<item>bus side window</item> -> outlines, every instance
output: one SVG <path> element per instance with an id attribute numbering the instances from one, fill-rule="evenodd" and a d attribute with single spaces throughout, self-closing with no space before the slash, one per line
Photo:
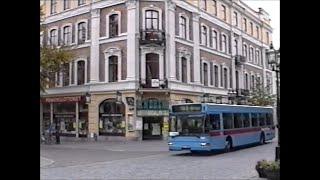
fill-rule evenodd
<path id="1" fill-rule="evenodd" d="M 220 130 L 221 125 L 220 122 L 220 114 L 210 114 L 210 119 L 211 129 L 214 130 Z"/>
<path id="2" fill-rule="evenodd" d="M 258 118 L 257 113 L 251 113 L 251 121 L 252 127 L 257 127 L 258 125 Z"/>
<path id="3" fill-rule="evenodd" d="M 211 124 L 210 115 L 206 115 L 205 120 L 205 133 L 209 133 L 211 129 Z"/>
<path id="4" fill-rule="evenodd" d="M 266 124 L 269 125 L 273 125 L 273 118 L 272 114 L 268 113 L 267 115 L 266 113 Z"/>
<path id="5" fill-rule="evenodd" d="M 265 126 L 266 124 L 266 114 L 264 113 L 259 113 L 259 126 Z"/>
<path id="6" fill-rule="evenodd" d="M 233 114 L 231 113 L 223 113 L 223 119 L 224 129 L 232 129 L 234 125 L 233 122 Z"/>
<path id="7" fill-rule="evenodd" d="M 249 113 L 245 113 L 241 114 L 243 115 L 243 121 L 244 127 L 249 127 L 250 125 L 250 120 Z"/>

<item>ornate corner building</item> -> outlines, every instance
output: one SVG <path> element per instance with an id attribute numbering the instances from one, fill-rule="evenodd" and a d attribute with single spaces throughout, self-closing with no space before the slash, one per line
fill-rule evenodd
<path id="1" fill-rule="evenodd" d="M 41 0 L 45 15 L 44 22 L 46 29 L 40 33 L 41 43 L 70 46 L 76 57 L 72 62 L 65 64 L 63 70 L 55 75 L 55 86 L 49 87 L 46 92 L 41 94 L 40 119 L 40 132 L 48 131 L 50 125 L 58 125 L 62 136 L 66 139 L 75 140 L 96 137 L 100 140 L 151 139 L 164 139 L 168 136 L 169 126 L 169 104 L 183 102 L 200 102 L 203 94 L 220 97 L 227 97 L 229 90 L 233 89 L 239 94 L 254 88 L 257 80 L 261 80 L 265 86 L 274 84 L 273 74 L 266 60 L 265 51 L 271 41 L 272 30 L 268 13 L 261 9 L 255 11 L 239 0 L 135 0 Z M 90 102 L 85 102 L 86 94 L 90 94 Z"/>

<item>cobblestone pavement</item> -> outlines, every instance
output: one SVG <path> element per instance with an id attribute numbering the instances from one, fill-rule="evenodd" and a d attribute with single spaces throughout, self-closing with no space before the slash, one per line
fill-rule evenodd
<path id="1" fill-rule="evenodd" d="M 111 143 L 72 143 L 56 145 L 41 146 L 41 157 L 55 160 L 53 164 L 41 168 L 41 179 L 203 179 L 232 180 L 257 179 L 257 173 L 254 167 L 257 161 L 262 159 L 273 160 L 274 158 L 276 142 L 271 142 L 261 146 L 256 146 L 248 148 L 244 148 L 228 153 L 202 154 L 194 154 L 182 152 L 168 152 L 166 142 L 162 141 L 145 141 L 141 142 Z"/>

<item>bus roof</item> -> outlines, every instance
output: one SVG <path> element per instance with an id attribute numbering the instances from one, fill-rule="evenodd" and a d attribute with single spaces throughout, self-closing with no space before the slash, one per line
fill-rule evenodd
<path id="1" fill-rule="evenodd" d="M 193 113 L 201 113 L 220 112 L 230 112 L 239 113 L 243 112 L 259 113 L 273 113 L 273 107 L 269 106 L 259 106 L 239 105 L 225 104 L 205 103 L 182 103 L 184 104 L 180 104 L 172 105 L 173 106 L 184 106 L 201 105 L 203 108 L 197 110 L 197 112 L 193 111 L 189 111 L 186 109 L 183 111 L 174 111 L 172 112 L 171 110 L 171 113 Z"/>

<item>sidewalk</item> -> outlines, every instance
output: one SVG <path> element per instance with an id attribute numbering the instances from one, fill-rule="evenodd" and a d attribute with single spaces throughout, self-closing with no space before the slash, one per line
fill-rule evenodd
<path id="1" fill-rule="evenodd" d="M 66 149 L 64 148 L 71 149 L 80 149 L 99 150 L 120 151 L 141 151 L 139 152 L 146 151 L 161 152 L 165 151 L 166 153 L 168 150 L 167 141 L 161 140 L 150 140 L 148 141 L 137 141 L 115 142 L 107 142 L 109 141 L 103 142 L 100 141 L 96 142 L 61 142 L 61 144 L 43 145 L 39 146 L 42 148 L 57 148 Z"/>
<path id="2" fill-rule="evenodd" d="M 54 163 L 54 161 L 53 160 L 41 157 L 40 158 L 40 168 L 47 166 L 48 166 Z"/>

